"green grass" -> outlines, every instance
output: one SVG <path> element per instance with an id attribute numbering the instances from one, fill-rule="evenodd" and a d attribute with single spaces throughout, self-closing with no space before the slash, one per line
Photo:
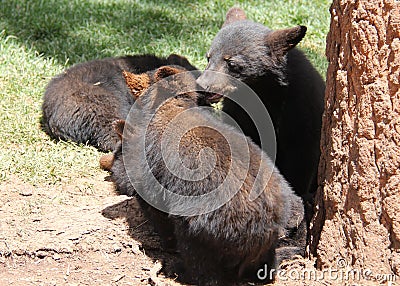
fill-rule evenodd
<path id="1" fill-rule="evenodd" d="M 65 142 L 54 142 L 40 129 L 41 103 L 43 92 L 50 78 L 73 64 L 93 59 L 127 54 L 148 53 L 164 56 L 174 53 L 185 55 L 193 63 L 201 69 L 206 66 L 205 54 L 213 38 L 223 22 L 226 11 L 232 6 L 237 5 L 244 8 L 249 18 L 275 29 L 302 24 L 308 27 L 307 35 L 300 45 L 324 77 L 327 66 L 324 54 L 325 48 L 325 39 L 329 26 L 329 0 L 245 1 L 182 1 L 83 0 L 1 0 L 0 5 L 0 125 L 0 143 L 2 147 L 0 154 L 0 180 L 7 180 L 13 174 L 34 185 L 50 185 L 71 181 L 76 177 L 92 176 L 98 172 L 98 159 L 101 154 L 91 147 Z"/>

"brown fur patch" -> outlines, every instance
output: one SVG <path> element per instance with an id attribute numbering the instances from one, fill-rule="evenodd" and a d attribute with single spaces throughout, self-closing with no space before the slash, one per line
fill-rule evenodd
<path id="1" fill-rule="evenodd" d="M 120 138 L 122 141 L 124 127 L 125 125 L 125 120 L 124 120 L 120 119 L 122 120 L 117 120 L 113 121 L 112 125 L 113 127 L 113 128 Z"/>
<path id="2" fill-rule="evenodd" d="M 100 168 L 106 171 L 110 171 L 113 165 L 114 161 L 114 155 L 112 154 L 106 154 L 101 157 L 99 161 L 100 164 Z"/>
<path id="3" fill-rule="evenodd" d="M 123 71 L 123 75 L 130 90 L 135 99 L 136 99 L 142 94 L 144 90 L 148 88 L 150 84 L 150 77 L 146 74 L 145 73 L 141 74 L 134 74 L 127 71 Z"/>
<path id="4" fill-rule="evenodd" d="M 168 66 L 163 66 L 159 68 L 158 68 L 154 76 L 154 79 L 156 82 L 162 79 L 172 75 L 180 73 L 186 71 L 185 69 L 181 69 L 176 67 Z"/>

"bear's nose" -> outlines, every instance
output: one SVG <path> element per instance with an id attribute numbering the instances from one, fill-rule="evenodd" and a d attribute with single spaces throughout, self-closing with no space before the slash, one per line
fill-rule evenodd
<path id="1" fill-rule="evenodd" d="M 202 74 L 196 81 L 196 83 L 206 91 L 209 91 L 211 85 L 211 81 L 210 74 L 207 70 L 202 73 Z"/>

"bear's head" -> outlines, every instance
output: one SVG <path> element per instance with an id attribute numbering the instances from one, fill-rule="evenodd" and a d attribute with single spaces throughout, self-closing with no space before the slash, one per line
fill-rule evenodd
<path id="1" fill-rule="evenodd" d="M 239 8 L 231 8 L 227 14 L 225 22 L 222 27 L 213 40 L 210 48 L 207 53 L 208 64 L 204 72 L 197 80 L 198 84 L 206 90 L 217 90 L 221 92 L 228 92 L 234 88 L 228 89 L 233 79 L 237 79 L 251 86 L 255 82 L 266 77 L 276 82 L 281 85 L 287 85 L 286 71 L 287 53 L 297 45 L 304 38 L 307 28 L 304 26 L 298 26 L 284 29 L 272 30 L 262 24 L 247 20 L 245 12 Z M 221 75 L 228 75 L 224 77 Z"/>
<path id="2" fill-rule="evenodd" d="M 161 105 L 165 105 L 165 109 L 169 109 L 168 106 L 175 105 L 183 108 L 198 105 L 206 105 L 204 93 L 202 93 L 201 88 L 197 85 L 196 80 L 198 73 L 194 72 L 189 72 L 183 67 L 175 65 L 161 66 L 155 70 L 140 74 L 135 74 L 127 71 L 123 71 L 123 75 L 125 79 L 126 83 L 130 90 L 138 105 L 142 105 L 147 109 L 152 110 L 158 108 L 162 108 Z M 104 170 L 111 171 L 115 160 L 121 155 L 121 143 L 112 154 L 103 155 L 100 159 L 100 167 Z M 119 136 L 122 142 L 125 120 L 120 119 L 113 122 L 113 126 L 115 131 Z M 163 103 L 167 101 L 167 106 Z"/>

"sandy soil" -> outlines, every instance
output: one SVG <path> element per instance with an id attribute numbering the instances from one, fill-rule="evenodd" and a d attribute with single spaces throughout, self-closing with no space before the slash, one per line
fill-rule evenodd
<path id="1" fill-rule="evenodd" d="M 58 187 L 36 187 L 23 182 L 20 178 L 14 176 L 7 182 L 0 185 L 0 285 L 182 285 L 174 280 L 173 266 L 177 259 L 177 253 L 163 250 L 159 238 L 142 214 L 135 198 L 120 196 L 115 193 L 113 184 L 107 181 L 107 173 L 100 171 L 95 177 L 78 179 L 73 183 L 65 184 Z M 357 285 L 330 281 L 298 280 L 278 277 L 275 285 Z M 288 270 L 314 269 L 313 262 L 302 258 L 283 262 L 282 268 Z"/>

